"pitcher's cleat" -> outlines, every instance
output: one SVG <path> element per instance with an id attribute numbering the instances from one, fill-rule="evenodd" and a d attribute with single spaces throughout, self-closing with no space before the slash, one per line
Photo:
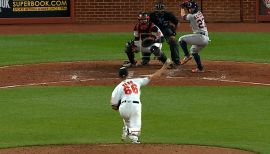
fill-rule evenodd
<path id="1" fill-rule="evenodd" d="M 125 141 L 127 139 L 128 133 L 128 129 L 125 127 L 123 127 L 121 138 L 122 141 Z"/>
<path id="2" fill-rule="evenodd" d="M 136 140 L 138 141 L 132 141 L 132 144 L 140 144 L 140 141 Z"/>

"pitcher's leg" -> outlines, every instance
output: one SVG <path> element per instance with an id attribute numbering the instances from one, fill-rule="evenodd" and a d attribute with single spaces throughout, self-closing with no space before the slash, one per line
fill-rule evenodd
<path id="1" fill-rule="evenodd" d="M 133 109 L 134 109 L 131 115 L 130 122 L 129 135 L 128 135 L 130 139 L 132 142 L 133 143 L 141 143 L 139 142 L 139 138 L 141 131 L 141 104 L 132 104 L 134 105 Z"/>
<path id="2" fill-rule="evenodd" d="M 129 125 L 128 120 L 126 123 L 125 119 L 123 119 L 123 123 L 124 125 L 122 129 L 122 133 L 121 138 L 122 141 L 125 141 L 129 133 L 127 132 L 129 132 L 128 125 Z"/>

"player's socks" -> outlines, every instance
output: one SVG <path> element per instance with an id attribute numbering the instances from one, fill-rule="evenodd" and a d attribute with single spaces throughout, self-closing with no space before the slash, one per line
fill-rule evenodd
<path id="1" fill-rule="evenodd" d="M 186 57 L 190 57 L 188 56 L 190 55 L 187 48 L 187 43 L 186 42 L 182 40 L 182 41 L 179 42 L 181 47 L 182 47 L 184 54 Z"/>
<path id="2" fill-rule="evenodd" d="M 203 67 L 201 63 L 200 57 L 198 53 L 194 53 L 192 54 L 195 61 L 197 65 L 197 67 L 199 70 L 203 70 Z"/>

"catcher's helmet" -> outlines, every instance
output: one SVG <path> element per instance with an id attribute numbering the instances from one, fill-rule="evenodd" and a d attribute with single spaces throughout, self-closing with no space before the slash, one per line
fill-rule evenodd
<path id="1" fill-rule="evenodd" d="M 159 2 L 155 4 L 155 10 L 158 11 L 162 11 L 166 8 L 165 7 L 164 3 L 160 2 Z"/>
<path id="2" fill-rule="evenodd" d="M 199 9 L 198 5 L 195 1 L 191 0 L 188 2 L 187 1 L 186 7 L 187 9 L 191 9 L 191 13 L 194 14 L 192 13 L 197 13 Z"/>
<path id="3" fill-rule="evenodd" d="M 138 14 L 138 18 L 139 22 L 144 23 L 148 23 L 150 18 L 149 14 L 145 12 L 141 12 Z"/>
<path id="4" fill-rule="evenodd" d="M 128 69 L 125 67 L 121 67 L 119 70 L 119 77 L 124 78 L 128 76 Z"/>

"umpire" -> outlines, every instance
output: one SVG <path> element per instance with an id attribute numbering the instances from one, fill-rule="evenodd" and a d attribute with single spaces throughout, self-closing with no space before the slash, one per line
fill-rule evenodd
<path id="1" fill-rule="evenodd" d="M 159 27 L 163 34 L 166 40 L 170 47 L 171 54 L 171 58 L 175 65 L 180 65 L 180 62 L 179 47 L 175 37 L 176 35 L 176 31 L 178 23 L 179 22 L 175 15 L 172 13 L 164 10 L 165 6 L 162 2 L 159 2 L 155 4 L 155 11 L 150 13 L 150 22 L 152 22 Z"/>

